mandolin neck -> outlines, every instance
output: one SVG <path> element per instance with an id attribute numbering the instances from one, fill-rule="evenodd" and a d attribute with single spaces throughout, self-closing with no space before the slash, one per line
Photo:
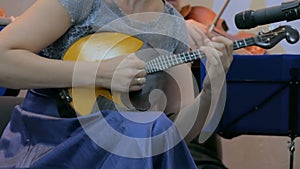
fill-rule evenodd
<path id="1" fill-rule="evenodd" d="M 233 41 L 233 50 L 235 50 L 243 48 L 257 44 L 255 42 L 255 40 L 252 36 L 251 38 L 246 38 L 241 40 L 237 40 Z"/>
<path id="2" fill-rule="evenodd" d="M 203 52 L 199 49 L 196 50 L 182 53 L 179 54 L 163 55 L 149 61 L 146 66 L 146 71 L 148 74 L 166 70 L 172 67 L 180 64 L 192 62 L 201 58 L 205 57 L 205 53 Z M 240 40 L 235 40 L 233 43 L 233 50 L 235 50 L 249 46 L 255 45 L 255 43 L 254 38 L 250 37 L 252 38 L 248 38 Z"/>
<path id="3" fill-rule="evenodd" d="M 148 74 L 153 73 L 164 70 L 166 70 L 172 67 L 180 64 L 192 62 L 194 61 L 202 58 L 205 57 L 205 53 L 199 49 L 196 50 L 182 53 L 177 54 L 163 55 L 149 61 L 146 66 L 146 71 Z"/>

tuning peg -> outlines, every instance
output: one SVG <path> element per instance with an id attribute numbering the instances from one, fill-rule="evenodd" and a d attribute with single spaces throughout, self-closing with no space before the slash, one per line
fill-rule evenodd
<path id="1" fill-rule="evenodd" d="M 264 34 L 264 31 L 262 30 L 258 32 L 258 35 L 260 35 Z"/>
<path id="2" fill-rule="evenodd" d="M 279 23 L 275 23 L 271 25 L 267 28 L 269 28 L 269 31 L 275 30 L 277 28 L 282 27 L 282 25 L 279 21 Z"/>
<path id="3" fill-rule="evenodd" d="M 264 33 L 270 32 L 270 28 L 267 29 L 269 30 L 261 29 L 261 31 L 257 34 L 259 35 L 266 34 Z"/>

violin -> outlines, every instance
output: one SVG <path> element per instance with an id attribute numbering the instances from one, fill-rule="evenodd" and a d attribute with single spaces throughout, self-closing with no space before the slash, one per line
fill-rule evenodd
<path id="1" fill-rule="evenodd" d="M 217 15 L 214 11 L 206 7 L 202 6 L 195 6 L 185 5 L 180 12 L 182 16 L 186 19 L 192 19 L 198 22 L 208 26 L 208 25 L 212 24 L 212 22 Z M 228 27 L 226 21 L 223 19 L 219 19 L 216 24 L 216 28 L 224 31 L 228 31 Z"/>
<path id="2" fill-rule="evenodd" d="M 203 32 L 207 33 L 208 36 L 213 36 L 220 35 L 226 37 L 231 40 L 238 40 L 242 39 L 256 36 L 255 34 L 249 33 L 244 31 L 240 32 L 235 35 L 234 35 L 227 33 L 228 29 L 228 28 L 227 24 L 225 20 L 221 18 L 218 18 L 217 14 L 212 10 L 209 8 L 202 6 L 195 6 L 185 5 L 180 12 L 183 17 L 187 20 L 189 19 L 193 19 L 194 20 L 202 25 Z M 238 51 L 236 51 L 236 53 L 241 54 L 248 53 L 256 55 L 262 54 L 266 54 L 266 50 L 260 47 L 256 46 L 250 46 Z M 215 24 L 211 32 L 208 30 L 211 25 L 213 20 L 216 19 L 217 18 L 217 19 Z M 246 50 L 248 52 L 241 52 L 242 50 Z"/>

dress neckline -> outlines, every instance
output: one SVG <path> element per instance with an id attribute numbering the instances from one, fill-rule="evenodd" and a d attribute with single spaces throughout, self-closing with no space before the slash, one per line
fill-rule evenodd
<path id="1" fill-rule="evenodd" d="M 122 10 L 119 6 L 115 1 L 116 0 L 106 0 L 111 7 L 118 10 L 115 11 L 118 11 L 119 16 L 121 17 L 131 15 L 138 14 L 136 13 L 132 14 L 128 14 Z M 166 3 L 166 1 L 164 0 L 161 1 L 164 3 L 164 10 L 161 12 L 159 13 L 166 13 L 167 9 L 168 9 Z M 150 11 L 149 13 L 151 13 Z M 154 11 L 153 13 L 155 13 Z"/>
<path id="2" fill-rule="evenodd" d="M 162 0 L 164 4 L 164 8 L 163 12 L 150 12 L 140 13 L 128 14 L 121 9 L 115 1 L 116 0 L 105 0 L 110 7 L 110 8 L 114 10 L 115 14 L 122 18 L 126 19 L 132 26 L 132 24 L 141 25 L 139 26 L 143 25 L 148 27 L 151 26 L 149 27 L 155 26 L 158 22 L 159 24 L 159 20 L 163 18 L 164 15 L 168 14 L 169 7 L 166 2 L 165 0 Z M 157 15 L 158 13 L 161 14 L 154 19 L 148 22 L 146 22 L 136 19 L 132 19 L 135 17 L 139 17 L 147 15 L 149 15 L 154 16 L 152 15 L 156 13 Z"/>

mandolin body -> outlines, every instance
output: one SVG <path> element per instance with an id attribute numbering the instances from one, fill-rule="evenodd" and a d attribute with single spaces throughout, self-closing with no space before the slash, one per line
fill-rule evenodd
<path id="1" fill-rule="evenodd" d="M 165 77 L 167 74 L 163 72 L 158 72 L 147 75 L 147 83 L 141 91 L 123 93 L 119 92 L 111 91 L 107 89 L 93 86 L 89 87 L 75 87 L 68 89 L 69 94 L 72 98 L 71 104 L 78 114 L 82 115 L 86 115 L 92 112 L 96 105 L 96 99 L 98 103 L 97 105 L 99 110 L 108 109 L 115 109 L 115 107 L 111 107 L 112 103 L 118 105 L 116 106 L 128 110 L 134 110 L 143 111 L 148 110 L 152 107 L 149 101 L 149 93 L 155 89 L 160 89 L 156 91 L 162 91 Z M 114 32 L 102 32 L 83 37 L 71 45 L 65 54 L 62 60 L 81 61 L 101 62 L 103 60 L 126 54 L 134 53 L 141 49 L 143 45 L 143 41 L 131 36 L 125 34 Z M 162 101 L 156 101 L 155 98 L 163 98 L 154 95 L 163 93 L 159 92 L 154 92 L 151 98 L 153 105 L 155 102 L 163 105 L 161 106 L 156 105 L 153 109 L 158 110 L 164 109 L 166 103 L 162 104 Z M 110 103 L 103 103 L 107 101 L 112 102 Z M 99 97 L 104 98 L 106 99 L 99 99 Z M 104 106 L 109 105 L 111 106 Z M 164 108 L 157 108 L 162 107 Z"/>

